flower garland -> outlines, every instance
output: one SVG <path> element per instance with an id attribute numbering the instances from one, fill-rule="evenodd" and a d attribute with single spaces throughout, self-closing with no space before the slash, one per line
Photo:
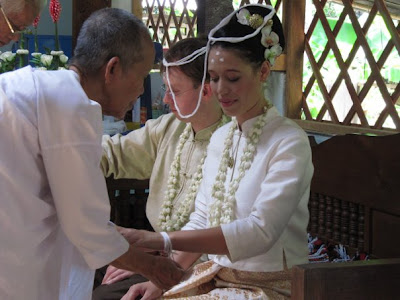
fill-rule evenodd
<path id="1" fill-rule="evenodd" d="M 267 119 L 267 112 L 270 106 L 265 106 L 263 114 L 259 116 L 250 130 L 249 134 L 246 138 L 246 146 L 245 146 L 239 167 L 239 173 L 237 177 L 230 182 L 228 193 L 225 189 L 225 185 L 230 155 L 230 150 L 232 146 L 234 132 L 237 127 L 236 122 L 232 122 L 232 125 L 229 130 L 224 143 L 225 147 L 222 153 L 222 158 L 219 167 L 215 182 L 212 188 L 212 196 L 215 200 L 211 205 L 209 209 L 209 219 L 210 227 L 215 227 L 224 224 L 230 223 L 234 218 L 234 212 L 233 210 L 236 203 L 235 195 L 241 180 L 244 177 L 245 173 L 250 167 L 253 161 L 255 155 L 256 149 L 262 130 L 266 123 Z"/>
<path id="2" fill-rule="evenodd" d="M 202 168 L 207 154 L 207 150 L 205 150 L 198 166 L 192 177 L 192 183 L 185 198 L 175 211 L 175 214 L 172 214 L 173 208 L 173 202 L 177 196 L 180 180 L 179 176 L 181 167 L 180 162 L 182 151 L 185 144 L 189 138 L 192 128 L 189 122 L 180 136 L 173 163 L 172 164 L 168 179 L 164 202 L 162 206 L 159 218 L 159 226 L 165 231 L 174 231 L 179 230 L 188 222 L 192 204 L 194 202 L 198 189 L 203 177 Z M 220 122 L 215 130 L 228 122 L 228 119 L 224 114 Z"/>

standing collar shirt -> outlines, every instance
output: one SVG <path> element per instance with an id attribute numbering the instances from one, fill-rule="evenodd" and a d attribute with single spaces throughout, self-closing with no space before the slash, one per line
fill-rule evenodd
<path id="1" fill-rule="evenodd" d="M 148 120 L 145 126 L 126 135 L 103 136 L 103 157 L 101 163 L 103 171 L 107 177 L 113 174 L 115 178 L 125 178 L 146 179 L 150 178 L 150 184 L 149 195 L 146 207 L 146 215 L 155 231 L 162 231 L 159 225 L 159 217 L 165 197 L 168 185 L 168 179 L 171 165 L 174 160 L 176 149 L 179 142 L 179 138 L 186 126 L 186 124 L 177 119 L 173 113 L 171 113 L 152 120 Z M 194 134 L 192 130 L 188 139 L 183 147 L 180 162 L 178 192 L 173 204 L 173 212 L 178 208 L 186 197 L 192 183 L 192 177 L 197 170 L 200 160 L 204 156 L 212 134 L 219 125 L 219 120 L 218 122 Z M 191 206 L 191 212 L 194 208 L 194 202 Z"/>
<path id="2" fill-rule="evenodd" d="M 104 178 L 100 168 L 102 125 L 101 108 L 98 103 L 88 99 L 80 84 L 78 75 L 72 71 L 40 71 L 28 67 L 0 75 L 0 135 L 2 139 L 0 146 L 0 204 L 0 299 L 30 299 L 34 300 L 55 299 L 91 299 L 94 270 L 112 261 L 128 250 L 129 245 L 109 221 L 110 207 Z"/>
<path id="3" fill-rule="evenodd" d="M 267 111 L 267 120 L 259 139 L 253 161 L 240 182 L 238 190 L 235 194 L 236 200 L 234 207 L 235 218 L 231 223 L 220 225 L 229 251 L 229 255 L 209 255 L 215 262 L 222 266 L 245 271 L 267 272 L 284 270 L 286 261 L 288 267 L 308 262 L 307 235 L 306 230 L 309 218 L 308 207 L 308 200 L 313 169 L 311 157 L 311 150 L 306 133 L 292 121 L 279 115 L 278 111 L 273 107 Z M 208 209 L 215 200 L 212 196 L 212 190 L 219 167 L 224 147 L 224 142 L 232 123 L 228 123 L 215 132 L 210 141 L 207 157 L 204 165 L 203 178 L 196 200 L 195 210 L 183 230 L 203 229 L 209 227 Z M 229 191 L 229 182 L 238 176 L 241 157 L 246 144 L 246 138 L 257 118 L 253 118 L 243 123 L 241 133 L 238 128 L 234 131 L 233 142 L 233 148 L 237 148 L 236 164 L 226 172 L 225 190 Z"/>

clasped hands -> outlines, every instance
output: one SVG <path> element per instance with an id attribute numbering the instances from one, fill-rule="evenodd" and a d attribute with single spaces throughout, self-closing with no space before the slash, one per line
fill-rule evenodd
<path id="1" fill-rule="evenodd" d="M 181 281 L 185 274 L 185 271 L 174 261 L 168 258 L 157 255 L 155 255 L 152 264 L 147 269 L 148 273 L 143 275 L 148 278 L 151 282 L 147 282 L 133 285 L 128 292 L 122 299 L 134 299 L 140 295 L 145 299 L 155 299 L 162 295 L 162 290 L 168 289 L 177 284 Z M 121 227 L 117 227 L 117 229 L 126 240 L 132 245 L 145 252 L 151 252 L 155 250 L 162 250 L 165 248 L 163 236 L 159 233 Z M 126 273 L 122 273 L 120 278 L 125 277 Z"/>

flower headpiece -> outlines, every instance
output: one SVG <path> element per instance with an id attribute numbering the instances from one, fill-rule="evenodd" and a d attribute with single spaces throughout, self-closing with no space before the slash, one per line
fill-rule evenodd
<path id="1" fill-rule="evenodd" d="M 219 42 L 239 43 L 255 36 L 262 30 L 262 37 L 261 42 L 266 49 L 263 56 L 273 65 L 276 57 L 282 53 L 282 48 L 279 43 L 279 37 L 276 33 L 272 31 L 272 18 L 275 13 L 275 9 L 270 5 L 252 4 L 243 6 L 238 12 L 235 11 L 230 14 L 220 21 L 221 22 L 209 32 L 207 46 L 197 50 L 186 57 L 174 62 L 168 62 L 163 58 L 163 63 L 166 68 L 166 78 L 176 108 L 179 116 L 182 118 L 188 118 L 196 114 L 201 102 L 201 96 L 205 81 L 207 72 L 207 58 L 212 44 Z M 201 55 L 205 55 L 203 76 L 202 83 L 197 104 L 195 109 L 191 114 L 183 115 L 176 104 L 176 99 L 175 95 L 171 89 L 169 77 L 169 72 L 168 67 L 173 66 L 178 66 L 192 62 L 194 60 Z M 221 28 L 229 23 L 231 18 L 236 15 L 239 22 L 241 21 L 255 29 L 254 32 L 244 36 L 238 37 L 214 37 L 214 34 Z M 249 11 L 245 8 L 248 6 L 258 6 L 269 9 L 270 11 L 267 15 L 263 17 L 257 14 L 250 15 Z"/>
<path id="2" fill-rule="evenodd" d="M 264 53 L 264 58 L 269 61 L 271 65 L 274 65 L 276 57 L 282 53 L 282 48 L 279 43 L 279 37 L 272 29 L 273 21 L 270 17 L 264 24 L 265 17 L 264 20 L 261 15 L 257 14 L 251 14 L 247 9 L 243 8 L 236 14 L 237 19 L 240 24 L 249 26 L 256 30 L 262 27 L 261 32 L 262 36 L 261 39 L 261 43 L 266 49 Z"/>

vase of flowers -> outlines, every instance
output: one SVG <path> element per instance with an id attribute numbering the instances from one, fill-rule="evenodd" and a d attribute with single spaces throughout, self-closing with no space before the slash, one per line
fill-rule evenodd
<path id="1" fill-rule="evenodd" d="M 34 52 L 31 53 L 31 60 L 28 60 L 29 55 L 29 51 L 26 47 L 27 41 L 24 33 L 20 34 L 19 46 L 15 53 L 7 51 L 2 54 L 0 50 L 0 73 L 11 71 L 26 66 L 29 62 L 36 68 L 44 70 L 51 70 L 64 69 L 68 68 L 68 58 L 61 49 L 59 40 L 58 29 L 58 23 L 61 11 L 61 6 L 59 0 L 50 0 L 49 5 L 49 12 L 55 27 L 55 33 L 54 38 L 55 44 L 54 49 L 49 49 L 45 47 L 45 53 L 41 53 L 39 50 L 38 39 L 38 27 L 40 19 L 40 15 L 37 16 L 33 22 L 34 48 Z M 26 33 L 32 33 L 31 31 Z"/>

